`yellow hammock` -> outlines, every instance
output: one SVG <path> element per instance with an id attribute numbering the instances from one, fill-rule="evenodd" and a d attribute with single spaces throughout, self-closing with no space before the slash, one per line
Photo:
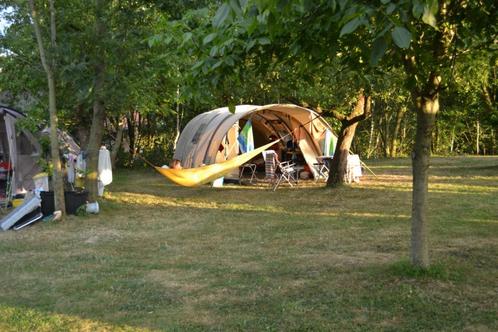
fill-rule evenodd
<path id="1" fill-rule="evenodd" d="M 247 162 L 279 141 L 280 140 L 275 141 L 260 147 L 254 150 L 237 156 L 229 160 L 214 164 L 194 168 L 182 169 L 175 169 L 163 168 L 155 166 L 154 167 L 158 172 L 173 182 L 179 185 L 190 187 L 208 183 L 229 173 L 234 169 L 235 169 Z"/>

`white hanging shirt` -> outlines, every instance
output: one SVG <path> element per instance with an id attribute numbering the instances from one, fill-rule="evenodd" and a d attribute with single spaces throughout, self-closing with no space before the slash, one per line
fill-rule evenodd
<path id="1" fill-rule="evenodd" d="M 109 149 L 108 151 L 106 147 L 101 147 L 99 151 L 98 172 L 98 176 L 99 180 L 104 186 L 108 185 L 113 182 L 111 181 L 113 180 L 112 175 L 112 168 L 110 154 Z"/>

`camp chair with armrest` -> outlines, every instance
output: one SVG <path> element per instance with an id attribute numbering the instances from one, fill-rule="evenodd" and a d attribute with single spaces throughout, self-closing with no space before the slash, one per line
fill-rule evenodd
<path id="1" fill-rule="evenodd" d="M 285 161 L 287 162 L 277 162 L 277 180 L 273 188 L 273 191 L 277 191 L 276 190 L 280 184 L 284 181 L 288 183 L 291 187 L 293 186 L 292 182 L 298 183 L 297 182 L 297 178 L 295 175 L 296 173 L 295 164 L 290 161 Z"/>
<path id="2" fill-rule="evenodd" d="M 283 162 L 279 162 L 277 158 L 276 152 L 272 150 L 267 150 L 262 153 L 265 161 L 265 179 L 269 181 L 269 183 L 273 185 L 274 192 L 278 187 L 284 181 L 288 183 L 292 186 L 292 181 L 296 182 L 295 171 L 295 164 L 290 161 Z"/>

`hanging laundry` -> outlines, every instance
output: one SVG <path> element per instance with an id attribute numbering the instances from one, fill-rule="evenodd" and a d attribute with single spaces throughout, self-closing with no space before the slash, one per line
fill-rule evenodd
<path id="1" fill-rule="evenodd" d="M 113 178 L 112 173 L 112 166 L 111 162 L 110 153 L 108 149 L 104 146 L 102 146 L 99 151 L 98 170 L 98 195 L 103 197 L 104 187 L 112 183 Z"/>
<path id="2" fill-rule="evenodd" d="M 323 155 L 326 156 L 333 156 L 335 151 L 337 140 L 337 139 L 328 128 L 325 132 L 325 135 L 323 143 Z"/>
<path id="3" fill-rule="evenodd" d="M 75 184 L 76 170 L 77 156 L 71 153 L 70 152 L 67 156 L 66 170 L 67 172 L 67 179 L 68 183 Z"/>

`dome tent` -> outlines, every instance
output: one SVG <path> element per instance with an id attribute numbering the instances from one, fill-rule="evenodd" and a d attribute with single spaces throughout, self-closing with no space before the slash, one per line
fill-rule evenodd
<path id="1" fill-rule="evenodd" d="M 36 173 L 40 172 L 38 161 L 41 155 L 41 149 L 40 145 L 34 136 L 29 131 L 19 128 L 15 125 L 18 119 L 25 116 L 21 113 L 8 107 L 0 106 L 0 158 L 4 165 L 3 172 L 0 173 L 1 180 L 5 180 L 9 177 L 11 189 L 8 193 L 5 181 L 0 181 L 0 189 L 4 199 L 9 199 L 7 195 L 25 191 L 26 190 L 33 189 L 34 185 L 32 178 Z M 5 164 L 11 171 L 11 175 L 6 174 Z"/>
<path id="2" fill-rule="evenodd" d="M 207 165 L 230 159 L 239 154 L 239 144 L 237 139 L 240 130 L 250 118 L 252 122 L 254 133 L 254 144 L 256 148 L 269 142 L 271 136 L 282 138 L 285 144 L 291 141 L 296 142 L 304 160 L 316 176 L 316 171 L 313 166 L 317 161 L 317 157 L 323 155 L 326 133 L 333 131 L 325 120 L 317 113 L 312 110 L 289 104 L 272 104 L 263 106 L 249 105 L 242 105 L 236 106 L 235 112 L 231 113 L 227 107 L 217 109 L 198 115 L 189 122 L 181 133 L 173 159 L 180 160 L 183 168 L 194 168 L 203 165 Z"/>

